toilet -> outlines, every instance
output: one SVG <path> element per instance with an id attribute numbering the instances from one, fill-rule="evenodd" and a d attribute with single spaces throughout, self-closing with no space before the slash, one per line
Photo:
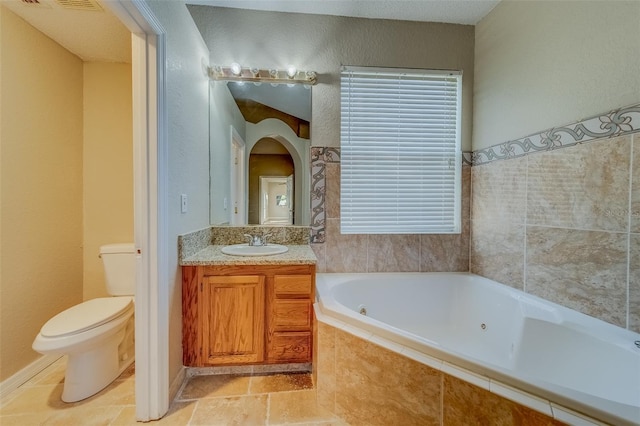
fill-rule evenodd
<path id="1" fill-rule="evenodd" d="M 75 402 L 94 395 L 115 380 L 134 360 L 134 304 L 135 276 L 135 254 L 134 245 L 129 243 L 104 245 L 100 247 L 100 256 L 103 263 L 107 292 L 113 297 L 95 298 L 74 306 L 56 315 L 43 325 L 31 348 L 42 354 L 59 354 L 68 356 L 62 399 L 65 402 Z"/>

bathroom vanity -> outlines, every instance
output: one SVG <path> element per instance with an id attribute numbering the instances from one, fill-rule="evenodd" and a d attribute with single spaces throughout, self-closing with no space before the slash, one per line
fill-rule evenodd
<path id="1" fill-rule="evenodd" d="M 226 365 L 310 363 L 312 355 L 313 329 L 313 317 L 312 306 L 315 299 L 315 270 L 316 258 L 309 245 L 288 245 L 288 252 L 276 255 L 247 257 L 226 255 L 222 251 L 223 245 L 211 245 L 191 256 L 182 260 L 183 362 L 186 367 L 202 367 Z"/>

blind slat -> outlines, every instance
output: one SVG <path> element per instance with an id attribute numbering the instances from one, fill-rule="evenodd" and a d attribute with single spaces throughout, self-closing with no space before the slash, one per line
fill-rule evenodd
<path id="1" fill-rule="evenodd" d="M 341 74 L 341 230 L 342 234 L 365 233 L 379 234 L 392 233 L 460 233 L 460 183 L 461 163 L 460 140 L 461 75 L 455 72 L 354 68 L 346 67 Z"/>

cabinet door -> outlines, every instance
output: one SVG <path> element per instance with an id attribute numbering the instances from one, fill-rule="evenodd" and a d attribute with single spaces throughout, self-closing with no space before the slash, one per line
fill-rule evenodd
<path id="1" fill-rule="evenodd" d="M 265 280 L 263 276 L 251 275 L 247 276 L 208 276 L 204 278 L 203 335 L 204 362 L 210 364 L 225 364 L 262 362 L 264 358 L 264 311 L 265 301 L 264 294 Z"/>

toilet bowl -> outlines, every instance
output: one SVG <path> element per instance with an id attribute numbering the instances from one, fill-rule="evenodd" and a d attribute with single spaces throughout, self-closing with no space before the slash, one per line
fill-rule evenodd
<path id="1" fill-rule="evenodd" d="M 66 402 L 79 401 L 95 394 L 115 380 L 134 361 L 134 300 L 132 296 L 135 283 L 135 256 L 133 244 L 113 244 L 101 247 L 100 254 L 104 264 L 108 292 L 115 296 L 92 299 L 72 307 L 58 314 L 45 323 L 33 343 L 33 349 L 42 354 L 59 354 L 68 356 L 62 400 Z"/>

